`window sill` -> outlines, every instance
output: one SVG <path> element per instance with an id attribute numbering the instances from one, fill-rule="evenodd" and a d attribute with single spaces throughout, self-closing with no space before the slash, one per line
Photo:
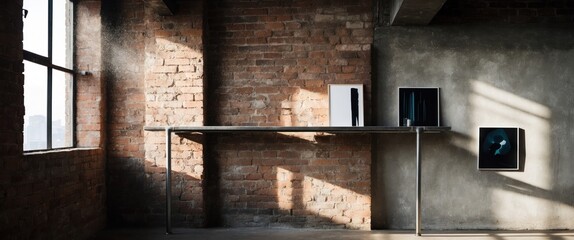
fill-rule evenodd
<path id="1" fill-rule="evenodd" d="M 28 151 L 23 153 L 24 156 L 35 156 L 42 155 L 61 154 L 69 154 L 82 152 L 101 151 L 102 151 L 102 148 L 94 147 L 84 147 L 76 148 L 78 147 L 74 148 L 64 148 L 58 149 L 44 150 L 40 150 Z"/>

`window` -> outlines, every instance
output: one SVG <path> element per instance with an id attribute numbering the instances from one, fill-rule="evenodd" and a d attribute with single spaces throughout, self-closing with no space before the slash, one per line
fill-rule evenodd
<path id="1" fill-rule="evenodd" d="M 24 38 L 23 43 L 24 53 L 24 73 L 25 77 L 24 90 L 25 122 L 24 127 L 24 151 L 43 150 L 69 147 L 73 147 L 73 106 L 74 90 L 73 83 L 74 73 L 72 68 L 73 64 L 73 3 L 69 0 L 24 0 L 23 7 L 27 13 L 23 18 L 24 26 L 23 32 Z"/>

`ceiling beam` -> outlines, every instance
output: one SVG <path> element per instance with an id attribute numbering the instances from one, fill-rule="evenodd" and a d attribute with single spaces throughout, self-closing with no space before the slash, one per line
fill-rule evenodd
<path id="1" fill-rule="evenodd" d="M 447 0 L 392 0 L 391 16 L 390 21 L 391 25 L 428 25 L 430 22 L 446 1 Z"/>
<path id="2" fill-rule="evenodd" d="M 172 0 L 144 0 L 148 7 L 149 7 L 160 16 L 171 16 L 175 14 L 175 2 Z"/>

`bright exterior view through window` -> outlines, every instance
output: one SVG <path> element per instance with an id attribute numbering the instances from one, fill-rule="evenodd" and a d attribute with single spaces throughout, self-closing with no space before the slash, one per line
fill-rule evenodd
<path id="1" fill-rule="evenodd" d="M 73 44 L 73 3 L 69 0 L 24 0 L 23 8 L 24 12 L 24 37 L 23 41 L 24 53 L 24 73 L 25 77 L 24 92 L 25 112 L 24 135 L 24 151 L 71 147 L 73 143 L 73 72 L 72 68 Z"/>

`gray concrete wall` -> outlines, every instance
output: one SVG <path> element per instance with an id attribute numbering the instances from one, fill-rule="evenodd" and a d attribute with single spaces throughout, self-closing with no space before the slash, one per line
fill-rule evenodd
<path id="1" fill-rule="evenodd" d="M 476 26 L 385 27 L 377 31 L 374 49 L 374 95 L 376 121 L 377 125 L 397 125 L 398 104 L 397 87 L 441 87 L 442 125 L 452 126 L 452 132 L 445 134 L 425 135 L 423 139 L 422 214 L 423 229 L 574 229 L 574 83 L 574 29 L 526 25 L 514 26 Z M 372 215 L 373 228 L 400 229 L 413 229 L 415 214 L 415 139 L 413 135 L 380 135 L 374 149 L 378 149 L 373 162 L 373 204 Z M 479 126 L 516 126 L 523 129 L 522 170 L 513 172 L 477 171 L 477 132 Z"/>

